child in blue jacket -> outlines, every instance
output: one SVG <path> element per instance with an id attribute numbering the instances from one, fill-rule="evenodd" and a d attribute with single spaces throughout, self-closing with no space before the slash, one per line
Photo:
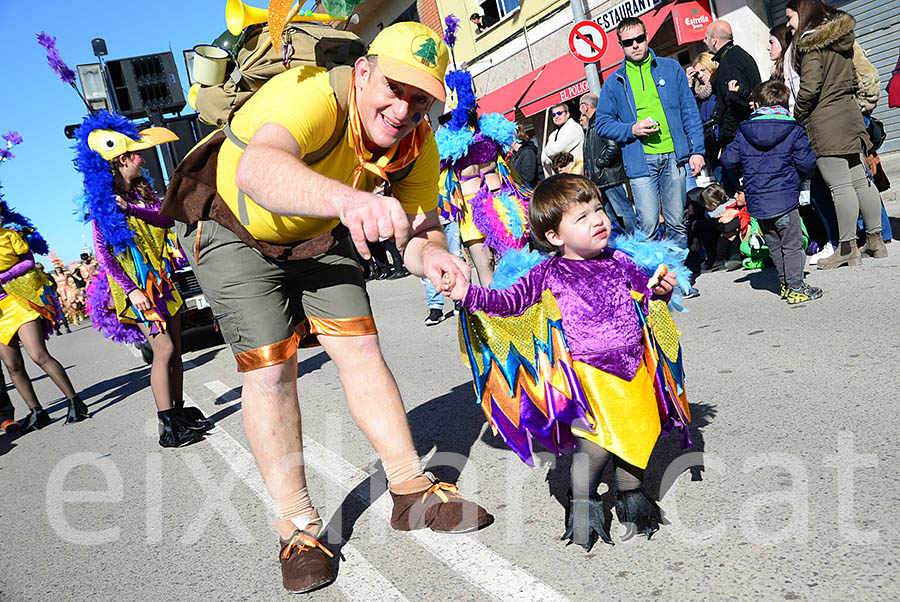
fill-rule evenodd
<path id="1" fill-rule="evenodd" d="M 805 254 L 802 245 L 799 197 L 801 180 L 811 177 L 816 167 L 816 158 L 804 129 L 790 114 L 786 108 L 789 101 L 789 91 L 782 82 L 770 80 L 759 85 L 753 92 L 753 99 L 758 106 L 749 119 L 739 125 L 736 137 L 727 147 L 721 157 L 722 164 L 728 169 L 742 168 L 747 207 L 751 216 L 757 219 L 781 281 L 781 296 L 791 305 L 822 297 L 822 290 L 804 283 Z"/>

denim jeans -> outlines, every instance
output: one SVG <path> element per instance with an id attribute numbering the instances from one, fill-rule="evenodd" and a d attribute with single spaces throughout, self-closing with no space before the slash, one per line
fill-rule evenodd
<path id="1" fill-rule="evenodd" d="M 458 222 L 452 221 L 445 224 L 443 228 L 447 241 L 449 252 L 455 255 L 460 256 L 461 245 L 459 227 Z M 422 279 L 425 285 L 426 298 L 428 308 L 443 309 L 444 299 L 442 292 L 436 290 L 431 281 L 427 278 Z"/>
<path id="2" fill-rule="evenodd" d="M 637 218 L 633 203 L 628 197 L 624 184 L 619 185 L 608 188 L 602 190 L 606 203 L 605 209 L 611 220 L 613 230 L 619 233 L 634 234 L 637 228 Z"/>
<path id="3" fill-rule="evenodd" d="M 658 237 L 660 210 L 665 221 L 666 238 L 682 249 L 687 248 L 687 241 L 685 221 L 686 191 L 686 173 L 684 165 L 678 166 L 674 152 L 664 154 L 646 154 L 646 161 L 650 172 L 650 176 L 630 179 L 640 231 L 649 239 Z"/>

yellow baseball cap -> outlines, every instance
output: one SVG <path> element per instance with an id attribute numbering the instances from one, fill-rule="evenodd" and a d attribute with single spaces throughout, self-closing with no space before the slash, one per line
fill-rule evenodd
<path id="1" fill-rule="evenodd" d="M 378 55 L 378 67 L 386 77 L 420 88 L 442 102 L 445 100 L 444 77 L 449 60 L 449 50 L 438 33 L 423 24 L 414 22 L 400 22 L 383 29 L 375 38 L 369 48 L 368 55 Z"/>

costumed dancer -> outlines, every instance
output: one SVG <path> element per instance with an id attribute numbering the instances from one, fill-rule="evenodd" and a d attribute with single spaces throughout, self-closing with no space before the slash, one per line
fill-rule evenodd
<path id="1" fill-rule="evenodd" d="M 0 270 L 0 357 L 9 370 L 14 386 L 30 409 L 23 427 L 25 432 L 46 427 L 51 421 L 38 399 L 25 368 L 19 340 L 33 361 L 45 372 L 67 398 L 68 406 L 66 424 L 83 420 L 90 417 L 86 406 L 76 392 L 63 366 L 47 350 L 45 339 L 58 319 L 57 308 L 52 299 L 52 289 L 44 275 L 36 270 L 33 251 L 43 255 L 49 252 L 46 242 L 35 230 L 30 220 L 11 209 L 0 197 Z"/>
<path id="2" fill-rule="evenodd" d="M 159 214 L 160 201 L 141 171 L 143 160 L 137 152 L 178 138 L 166 128 L 152 128 L 139 132 L 131 121 L 121 116 L 101 111 L 85 118 L 76 133 L 76 168 L 82 173 L 84 181 L 85 218 L 92 222 L 96 258 L 105 274 L 95 278 L 89 290 L 88 303 L 94 326 L 107 338 L 122 344 L 136 343 L 148 340 L 153 352 L 150 380 L 157 407 L 160 433 L 159 444 L 164 447 L 176 447 L 196 442 L 213 426 L 197 408 L 184 408 L 183 393 L 183 367 L 181 359 L 181 298 L 171 279 L 175 267 L 170 256 L 171 220 Z"/>
<path id="3" fill-rule="evenodd" d="M 616 468 L 616 509 L 619 520 L 649 539 L 663 521 L 660 508 L 642 489 L 643 474 L 659 435 L 680 428 L 683 448 L 691 446 L 687 427 L 690 417 L 684 389 L 678 333 L 665 305 L 677 281 L 682 290 L 689 290 L 683 250 L 622 236 L 616 239 L 617 249 L 608 247 L 611 226 L 596 185 L 583 176 L 559 173 L 537 185 L 528 210 L 532 234 L 539 246 L 556 251 L 550 259 L 536 253 L 512 252 L 495 274 L 495 285 L 509 287 L 502 291 L 472 286 L 443 287 L 466 308 L 461 321 L 464 357 L 473 370 L 476 394 L 490 423 L 522 460 L 532 466 L 533 440 L 557 454 L 574 451 L 564 538 L 590 550 L 598 537 L 612 544 L 597 491 L 604 468 L 611 458 Z M 518 281 L 507 277 L 505 266 L 510 263 L 523 275 Z M 665 265 L 681 267 L 667 272 Z"/>
<path id="4" fill-rule="evenodd" d="M 451 120 L 435 134 L 441 161 L 442 194 L 440 202 L 441 212 L 445 218 L 459 221 L 461 240 L 474 262 L 481 286 L 489 286 L 493 276 L 493 254 L 502 257 L 509 249 L 524 249 L 528 236 L 527 210 L 530 192 L 503 158 L 515 140 L 517 125 L 497 113 L 487 113 L 478 118 L 471 73 L 464 70 L 452 70 L 447 73 L 445 80 L 448 87 L 456 95 L 456 104 L 451 113 Z"/>

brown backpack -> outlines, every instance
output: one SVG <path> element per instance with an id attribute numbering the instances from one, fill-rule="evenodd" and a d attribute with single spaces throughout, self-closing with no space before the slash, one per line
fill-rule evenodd
<path id="1" fill-rule="evenodd" d="M 221 127 L 226 123 L 231 113 L 267 81 L 290 68 L 301 66 L 319 66 L 330 70 L 341 65 L 352 66 L 358 58 L 366 54 L 366 45 L 354 33 L 311 22 L 286 23 L 281 37 L 282 49 L 277 51 L 272 45 L 267 24 L 250 26 L 245 32 L 243 45 L 236 53 L 233 70 L 223 83 L 216 86 L 202 86 L 197 93 L 195 104 L 201 120 L 211 125 Z"/>

